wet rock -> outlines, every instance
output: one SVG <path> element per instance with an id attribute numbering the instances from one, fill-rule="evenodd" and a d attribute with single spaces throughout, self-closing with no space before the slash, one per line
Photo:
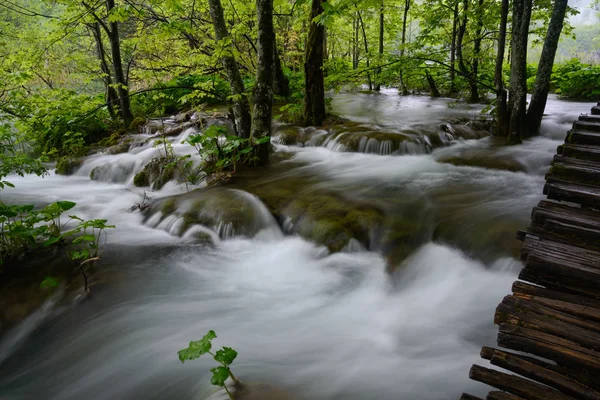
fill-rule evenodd
<path id="1" fill-rule="evenodd" d="M 64 158 L 59 159 L 56 165 L 55 173 L 61 175 L 72 175 L 83 163 L 84 159 L 71 159 L 67 157 L 62 157 Z"/>
<path id="2" fill-rule="evenodd" d="M 144 187 L 149 186 L 154 190 L 159 190 L 169 181 L 175 178 L 176 167 L 172 166 L 163 158 L 155 158 L 145 165 L 141 171 L 134 176 L 133 182 L 136 187 Z"/>
<path id="3" fill-rule="evenodd" d="M 251 382 L 249 383 L 244 382 L 239 384 L 235 389 L 235 400 L 294 400 L 295 398 L 292 394 L 280 388 L 268 384 Z"/>
<path id="4" fill-rule="evenodd" d="M 466 166 L 497 170 L 502 170 L 516 172 L 526 172 L 526 167 L 513 157 L 509 155 L 504 155 L 500 157 L 497 153 L 490 149 L 480 148 L 471 148 L 460 151 L 458 154 L 451 154 L 443 155 L 437 158 L 437 162 L 446 163 L 458 166 Z"/>
<path id="5" fill-rule="evenodd" d="M 135 162 L 132 160 L 123 160 L 113 163 L 108 163 L 98 166 L 91 170 L 90 175 L 90 179 L 96 181 L 119 183 L 123 183 L 128 181 L 135 168 Z"/>

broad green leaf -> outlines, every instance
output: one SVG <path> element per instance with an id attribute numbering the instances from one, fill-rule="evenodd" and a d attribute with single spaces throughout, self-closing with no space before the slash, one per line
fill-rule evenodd
<path id="1" fill-rule="evenodd" d="M 76 204 L 76 203 L 69 201 L 59 201 L 55 203 L 59 206 L 58 207 L 63 211 L 66 211 L 72 209 Z"/>
<path id="2" fill-rule="evenodd" d="M 238 355 L 237 351 L 236 351 L 230 347 L 223 347 L 221 350 L 217 351 L 214 357 L 215 360 L 227 366 L 231 365 L 237 356 Z"/>
<path id="3" fill-rule="evenodd" d="M 211 371 L 213 374 L 211 378 L 211 383 L 214 385 L 223 387 L 226 381 L 229 377 L 230 372 L 229 368 L 223 367 L 224 366 L 221 366 L 213 368 L 212 367 Z"/>
<path id="4" fill-rule="evenodd" d="M 210 351 L 212 346 L 211 341 L 217 337 L 214 331 L 210 330 L 203 338 L 197 341 L 190 341 L 188 348 L 178 351 L 179 358 L 182 363 L 187 360 L 191 360 L 196 359 Z"/>

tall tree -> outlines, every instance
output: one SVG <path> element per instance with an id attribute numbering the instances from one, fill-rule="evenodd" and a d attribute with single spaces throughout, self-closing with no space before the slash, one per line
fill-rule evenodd
<path id="1" fill-rule="evenodd" d="M 400 53 L 400 57 L 403 58 L 405 54 L 406 37 L 407 23 L 408 19 L 408 15 L 411 4 L 411 0 L 405 0 L 404 5 L 402 24 L 401 47 Z M 404 96 L 409 94 L 404 75 L 404 72 L 401 68 L 400 73 L 400 81 L 402 93 Z"/>
<path id="2" fill-rule="evenodd" d="M 384 49 L 384 2 L 383 0 L 382 0 L 380 8 L 379 17 L 379 62 L 380 65 L 383 59 Z M 381 81 L 380 77 L 381 73 L 381 67 L 378 67 L 376 72 L 377 78 L 375 89 L 377 91 L 381 91 Z"/>
<path id="3" fill-rule="evenodd" d="M 505 54 L 508 16 L 509 10 L 509 0 L 501 0 L 500 19 L 496 59 L 494 77 L 496 96 L 496 110 L 498 122 L 498 135 L 505 137 L 508 135 L 508 120 L 509 116 L 507 106 L 507 92 L 504 86 L 503 69 Z"/>
<path id="4" fill-rule="evenodd" d="M 315 21 L 323 12 L 323 6 L 324 0 L 312 0 L 310 19 L 310 25 L 305 52 L 305 61 L 304 65 L 305 75 L 305 87 L 306 93 L 304 99 L 303 120 L 305 125 L 321 125 L 326 117 L 325 107 L 323 65 L 324 45 L 324 26 Z"/>
<path id="5" fill-rule="evenodd" d="M 470 96 L 469 100 L 471 103 L 475 103 L 479 102 L 478 82 L 479 66 L 479 61 L 481 48 L 483 25 L 484 4 L 484 0 L 478 0 L 476 15 L 476 23 L 475 36 L 473 40 L 474 44 L 473 53 L 472 68 L 470 78 Z"/>
<path id="6" fill-rule="evenodd" d="M 527 78 L 526 73 L 527 49 L 528 38 L 532 7 L 532 0 L 513 0 L 512 28 L 511 47 L 511 68 L 509 102 L 508 106 L 510 114 L 509 125 L 508 124 L 509 143 L 513 144 L 520 143 L 522 135 L 525 129 L 526 115 Z"/>
<path id="7" fill-rule="evenodd" d="M 539 63 L 531 100 L 527 113 L 527 135 L 532 135 L 537 134 L 540 128 L 543 115 L 550 87 L 550 81 L 555 57 L 561 32 L 563 27 L 567 6 L 568 0 L 555 0 L 552 14 Z"/>
<path id="8" fill-rule="evenodd" d="M 221 61 L 227 75 L 233 99 L 233 113 L 236 131 L 238 136 L 245 138 L 250 137 L 251 129 L 251 119 L 249 103 L 245 93 L 245 86 L 231 47 L 231 40 L 226 25 L 222 6 L 220 0 L 208 0 L 210 14 L 213 24 L 216 38 L 219 42 L 219 45 L 223 46 L 221 58 Z"/>
<path id="9" fill-rule="evenodd" d="M 272 111 L 273 92 L 275 44 L 275 34 L 273 24 L 273 0 L 256 0 L 258 37 L 257 46 L 257 64 L 256 83 L 253 92 L 252 138 L 258 138 L 271 135 Z M 269 143 L 263 145 L 259 145 L 259 159 L 262 164 L 268 162 L 269 147 Z"/>

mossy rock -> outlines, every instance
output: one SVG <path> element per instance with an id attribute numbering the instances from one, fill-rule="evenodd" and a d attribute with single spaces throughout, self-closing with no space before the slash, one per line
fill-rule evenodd
<path id="1" fill-rule="evenodd" d="M 166 166 L 169 162 L 163 158 L 155 158 L 145 165 L 141 171 L 134 176 L 134 185 L 138 187 L 143 187 L 150 186 L 154 190 L 159 190 L 169 181 L 175 179 L 175 167 L 171 166 Z"/>
<path id="2" fill-rule="evenodd" d="M 134 186 L 139 187 L 146 187 L 150 185 L 150 181 L 149 180 L 147 171 L 144 169 L 135 175 L 133 181 Z"/>
<path id="3" fill-rule="evenodd" d="M 280 129 L 279 129 L 273 134 L 274 140 L 278 143 L 285 145 L 294 145 L 302 143 L 300 129 L 295 126 L 286 126 Z"/>
<path id="4" fill-rule="evenodd" d="M 493 151 L 486 149 L 471 149 L 464 151 L 457 155 L 452 155 L 442 156 L 437 159 L 438 162 L 451 164 L 457 166 L 463 166 L 476 167 L 494 170 L 502 170 L 514 172 L 526 172 L 526 167 L 514 158 L 505 155 L 505 156 L 500 157 Z"/>
<path id="5" fill-rule="evenodd" d="M 84 159 L 71 159 L 67 157 L 63 157 L 58 160 L 55 169 L 55 173 L 59 175 L 72 175 L 83 163 Z"/>

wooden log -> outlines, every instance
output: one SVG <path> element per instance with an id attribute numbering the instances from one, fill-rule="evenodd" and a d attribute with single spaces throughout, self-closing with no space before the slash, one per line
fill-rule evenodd
<path id="1" fill-rule="evenodd" d="M 469 377 L 474 380 L 481 382 L 529 400 L 573 400 L 573 397 L 566 395 L 539 383 L 528 380 L 515 375 L 511 375 L 476 365 L 473 365 L 469 373 Z"/>
<path id="2" fill-rule="evenodd" d="M 595 122 L 600 123 L 600 115 L 583 114 L 578 117 L 579 121 Z"/>
<path id="3" fill-rule="evenodd" d="M 553 260 L 571 265 L 580 265 L 595 269 L 600 269 L 600 251 L 597 251 L 576 245 L 557 242 L 551 238 L 547 238 L 540 235 L 534 236 L 529 234 L 525 239 L 522 249 L 522 255 L 528 258 L 533 255 L 540 259 Z"/>
<path id="4" fill-rule="evenodd" d="M 600 326 L 596 323 L 590 323 L 595 326 L 595 330 L 589 330 L 560 320 L 554 319 L 548 315 L 544 315 L 529 311 L 524 311 L 518 307 L 504 303 L 497 306 L 494 323 L 499 324 L 506 323 L 532 329 L 559 337 L 571 341 L 589 349 L 600 351 Z"/>
<path id="5" fill-rule="evenodd" d="M 557 259 L 552 257 L 552 255 L 546 255 L 537 253 L 529 253 L 525 268 L 535 271 L 540 270 L 548 274 L 558 275 L 560 280 L 566 280 L 573 281 L 582 280 L 586 286 L 600 290 L 600 268 L 582 263 L 578 261 L 567 261 L 563 259 Z"/>
<path id="6" fill-rule="evenodd" d="M 579 296 L 555 291 L 537 286 L 531 285 L 524 282 L 517 281 L 513 284 L 512 289 L 514 296 L 525 300 L 529 300 L 540 305 L 559 311 L 565 314 L 587 319 L 594 320 L 600 322 L 600 308 L 595 307 L 600 306 L 600 302 Z"/>
<path id="7" fill-rule="evenodd" d="M 600 105 L 592 107 L 591 112 L 592 115 L 600 115 Z"/>
<path id="8" fill-rule="evenodd" d="M 566 141 L 567 143 L 588 145 L 599 146 L 600 144 L 600 132 L 593 132 L 577 130 L 571 130 L 567 136 Z"/>
<path id="9" fill-rule="evenodd" d="M 579 369 L 586 367 L 595 371 L 589 371 L 598 377 L 600 372 L 600 353 L 585 348 L 576 343 L 542 332 L 509 324 L 504 323 L 500 325 L 498 337 L 498 346 L 518 351 L 522 351 L 554 361 L 560 365 L 569 366 Z"/>
<path id="10" fill-rule="evenodd" d="M 494 349 L 487 349 L 485 356 L 482 349 L 482 357 L 490 360 L 491 364 L 500 367 L 528 378 L 547 385 L 564 393 L 579 399 L 592 400 L 596 400 L 600 399 L 600 392 L 558 372 L 548 368 L 548 363 L 519 355 Z"/>
<path id="11" fill-rule="evenodd" d="M 566 182 L 549 179 L 544 188 L 543 193 L 547 195 L 550 200 L 567 201 L 597 208 L 600 207 L 600 188 L 599 188 Z"/>
<path id="12" fill-rule="evenodd" d="M 574 122 L 573 125 L 573 129 L 578 130 L 592 132 L 600 132 L 600 123 L 597 121 L 592 120 L 592 121 L 587 120 L 589 121 L 579 119 L 579 120 Z"/>
<path id="13" fill-rule="evenodd" d="M 568 157 L 583 160 L 600 161 L 600 148 L 593 146 L 570 144 L 565 144 L 558 146 L 557 151 L 558 154 Z"/>
<path id="14" fill-rule="evenodd" d="M 509 393 L 498 391 L 492 391 L 487 395 L 486 400 L 523 400 L 523 398 Z"/>
<path id="15" fill-rule="evenodd" d="M 523 269 L 519 274 L 518 279 L 529 282 L 555 290 L 575 295 L 588 297 L 591 299 L 600 300 L 600 292 L 586 287 L 581 287 L 581 285 L 565 280 L 559 280 L 556 275 L 545 274 L 545 273 L 538 271 L 533 271 L 529 269 Z"/>
<path id="16" fill-rule="evenodd" d="M 596 186 L 600 184 L 600 170 L 591 165 L 587 166 L 559 163 L 561 162 L 555 162 L 546 176 L 546 180 L 555 179 L 575 183 L 579 183 Z"/>
<path id="17" fill-rule="evenodd" d="M 463 393 L 460 398 L 459 400 L 484 400 L 476 396 L 471 395 L 467 393 Z"/>
<path id="18" fill-rule="evenodd" d="M 579 159 L 557 154 L 553 158 L 552 164 L 560 164 L 572 166 L 576 166 L 589 168 L 596 169 L 600 169 L 600 162 L 595 161 L 591 160 L 581 160 Z M 592 147 L 596 149 L 598 147 Z"/>

